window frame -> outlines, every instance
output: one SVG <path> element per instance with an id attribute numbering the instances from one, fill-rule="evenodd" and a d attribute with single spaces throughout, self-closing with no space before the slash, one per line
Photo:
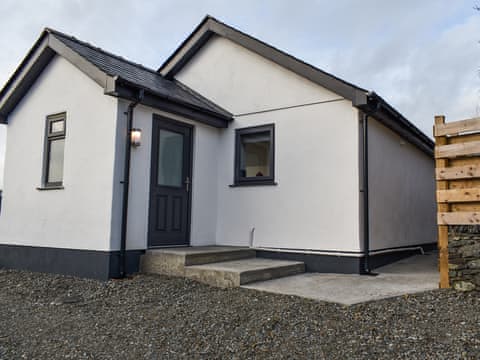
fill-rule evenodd
<path id="1" fill-rule="evenodd" d="M 235 129 L 235 145 L 234 178 L 234 186 L 243 186 L 266 185 L 276 185 L 275 180 L 275 123 L 261 125 Z M 242 136 L 252 134 L 258 133 L 261 132 L 269 132 L 270 138 L 270 144 L 268 160 L 269 162 L 269 176 L 255 177 L 242 177 L 240 174 L 241 170 L 240 168 L 242 145 L 241 140 Z"/>
<path id="2" fill-rule="evenodd" d="M 63 188 L 63 172 L 62 175 L 62 180 L 60 181 L 48 182 L 49 174 L 50 160 L 50 155 L 51 143 L 56 140 L 65 140 L 66 136 L 66 132 L 67 120 L 66 112 L 61 113 L 53 114 L 46 117 L 45 133 L 44 150 L 43 172 L 42 177 L 42 187 L 45 189 L 59 189 Z M 52 132 L 52 124 L 58 121 L 64 121 L 63 131 Z"/>

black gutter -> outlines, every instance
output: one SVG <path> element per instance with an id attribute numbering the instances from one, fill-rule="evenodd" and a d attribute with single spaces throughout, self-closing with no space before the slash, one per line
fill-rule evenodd
<path id="1" fill-rule="evenodd" d="M 105 94 L 131 101 L 135 101 L 137 98 L 138 91 L 144 91 L 144 96 L 141 101 L 142 104 L 148 106 L 187 117 L 196 121 L 218 128 L 227 128 L 229 123 L 233 120 L 233 115 L 226 115 L 202 108 L 198 106 L 180 101 L 172 97 L 163 95 L 149 89 L 118 78 L 115 84 L 115 88 L 104 93 Z"/>
<path id="2" fill-rule="evenodd" d="M 133 128 L 133 118 L 134 108 L 140 103 L 144 95 L 144 90 L 139 90 L 139 92 L 136 99 L 129 104 L 127 112 L 127 130 L 125 138 L 125 148 L 124 171 L 124 178 L 122 182 L 123 186 L 122 222 L 121 227 L 120 255 L 119 264 L 119 278 L 124 278 L 126 274 L 126 241 L 127 233 L 128 211 L 129 189 L 130 171 L 131 149 L 131 132 Z"/>
<path id="3" fill-rule="evenodd" d="M 375 113 L 377 116 L 375 118 L 386 126 L 406 139 L 428 155 L 433 157 L 434 142 L 417 127 L 407 119 L 380 96 L 374 92 L 370 92 L 367 96 L 367 104 L 359 107 L 367 113 L 368 113 L 374 103 L 376 108 Z"/>
<path id="4" fill-rule="evenodd" d="M 149 93 L 155 96 L 188 108 L 214 117 L 228 121 L 233 121 L 233 115 L 225 110 L 221 109 L 226 113 L 223 114 L 212 109 L 210 110 L 203 107 L 181 99 L 180 98 L 171 96 L 166 94 L 162 94 L 154 90 L 132 82 L 121 77 L 122 76 L 117 76 L 117 82 L 120 86 L 124 86 L 136 89 L 139 89 L 147 93 Z M 189 93 L 193 96 L 198 98 L 200 96 L 192 94 L 193 90 L 189 89 Z M 184 87 L 181 88 L 187 91 Z"/>

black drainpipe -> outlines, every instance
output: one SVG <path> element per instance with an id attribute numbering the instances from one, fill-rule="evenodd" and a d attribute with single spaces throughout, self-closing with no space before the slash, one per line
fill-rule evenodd
<path id="1" fill-rule="evenodd" d="M 369 226 L 370 222 L 369 217 L 369 200 L 368 159 L 368 115 L 364 113 L 363 124 L 363 190 L 363 208 L 364 248 L 364 259 L 363 274 L 369 274 L 371 273 L 369 257 L 370 257 L 370 237 Z"/>
<path id="2" fill-rule="evenodd" d="M 370 275 L 378 275 L 373 273 L 370 264 L 370 228 L 369 205 L 369 184 L 368 141 L 368 119 L 379 110 L 381 106 L 381 102 L 372 97 L 368 96 L 368 103 L 367 107 L 364 111 L 363 122 L 363 185 L 363 225 L 364 235 L 363 233 L 364 241 L 364 257 L 363 274 Z"/>
<path id="3" fill-rule="evenodd" d="M 123 185 L 123 196 L 122 213 L 121 236 L 120 248 L 119 269 L 119 278 L 124 278 L 126 274 L 126 241 L 127 233 L 128 211 L 129 189 L 130 171 L 131 149 L 131 132 L 133 128 L 133 117 L 134 109 L 143 98 L 144 94 L 144 90 L 140 90 L 137 98 L 129 104 L 128 109 L 126 113 L 127 117 L 127 130 L 125 138 L 125 147 L 124 170 L 124 178 L 121 182 Z"/>

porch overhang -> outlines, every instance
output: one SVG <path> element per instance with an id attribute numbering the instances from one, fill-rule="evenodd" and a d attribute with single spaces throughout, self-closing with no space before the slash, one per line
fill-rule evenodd
<path id="1" fill-rule="evenodd" d="M 137 101 L 138 99 L 137 95 L 142 89 L 144 93 L 143 97 L 139 102 L 140 104 L 151 107 L 188 118 L 201 123 L 218 128 L 227 128 L 229 123 L 234 119 L 231 117 L 227 117 L 198 108 L 193 105 L 185 103 L 165 97 L 154 92 L 131 83 L 124 79 L 117 77 L 105 88 L 105 94 L 131 101 Z"/>

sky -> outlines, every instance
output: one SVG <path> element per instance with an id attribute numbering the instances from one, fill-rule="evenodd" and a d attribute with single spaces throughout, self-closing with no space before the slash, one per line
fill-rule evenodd
<path id="1" fill-rule="evenodd" d="M 206 14 L 210 15 L 324 70 L 359 86 L 376 92 L 431 137 L 434 114 L 443 114 L 451 121 L 478 116 L 480 112 L 480 11 L 473 10 L 480 0 L 401 0 L 335 0 L 243 0 L 239 1 L 201 0 L 100 0 L 0 0 L 0 47 L 0 88 L 6 82 L 45 27 L 54 28 L 146 66 L 156 69 L 191 32 Z M 6 138 L 6 126 L 0 126 L 0 190 L 3 183 L 3 168 Z"/>

